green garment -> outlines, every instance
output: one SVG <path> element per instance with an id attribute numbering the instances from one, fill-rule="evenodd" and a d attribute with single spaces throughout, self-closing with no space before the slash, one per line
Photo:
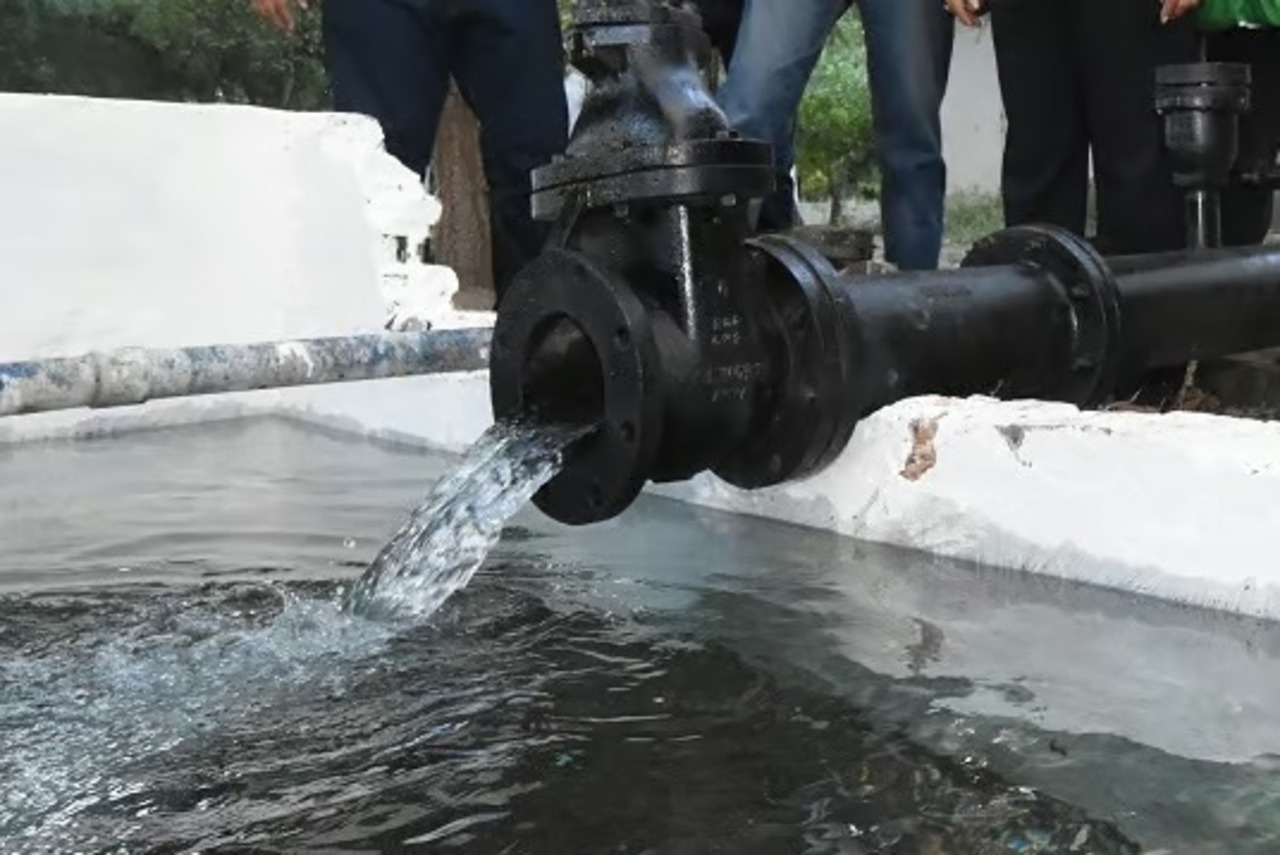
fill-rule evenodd
<path id="1" fill-rule="evenodd" d="M 1280 0 L 1202 0 L 1198 13 L 1198 24 L 1202 29 L 1219 30 L 1241 27 L 1280 27 Z"/>

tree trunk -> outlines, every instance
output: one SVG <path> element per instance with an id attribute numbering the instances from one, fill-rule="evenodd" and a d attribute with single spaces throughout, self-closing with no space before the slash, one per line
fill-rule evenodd
<path id="1" fill-rule="evenodd" d="M 836 172 L 837 167 L 833 165 L 828 171 L 828 185 L 831 198 L 829 217 L 829 226 L 838 226 L 844 221 L 844 204 L 845 182 L 838 179 Z"/>
<path id="2" fill-rule="evenodd" d="M 436 262 L 454 268 L 461 286 L 454 302 L 459 308 L 490 309 L 495 304 L 487 185 L 480 152 L 479 123 L 454 86 L 452 85 L 442 116 L 432 164 L 436 188 L 443 210 L 433 238 Z"/>

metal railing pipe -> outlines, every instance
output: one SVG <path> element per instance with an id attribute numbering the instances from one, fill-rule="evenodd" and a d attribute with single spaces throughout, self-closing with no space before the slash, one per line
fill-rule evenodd
<path id="1" fill-rule="evenodd" d="M 491 331 L 487 327 L 410 333 L 384 333 L 258 343 L 148 349 L 132 348 L 87 353 L 83 355 L 0 364 L 0 416 L 80 408 L 102 408 L 141 404 L 149 400 L 432 374 L 477 371 L 487 369 Z"/>

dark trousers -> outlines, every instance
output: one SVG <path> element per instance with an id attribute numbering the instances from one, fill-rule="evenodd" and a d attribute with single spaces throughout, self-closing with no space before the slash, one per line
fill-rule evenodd
<path id="1" fill-rule="evenodd" d="M 1097 210 L 1097 246 L 1106 254 L 1122 254 L 1173 250 L 1185 245 L 1182 202 L 1163 150 L 1160 120 L 1154 109 L 1154 73 L 1158 64 L 1195 60 L 1197 43 L 1189 22 L 1160 26 L 1159 4 L 1150 0 L 994 0 L 991 13 L 998 73 L 1008 126 L 1001 176 L 1006 224 L 1051 223 L 1085 235 L 1089 162 L 1092 154 Z"/>
<path id="2" fill-rule="evenodd" d="M 323 0 L 326 61 L 337 110 L 371 116 L 382 124 L 388 151 L 418 175 L 426 173 L 451 76 L 480 121 L 482 158 L 489 187 L 495 284 L 500 298 L 517 271 L 542 249 L 548 226 L 532 220 L 530 209 L 530 172 L 564 150 L 569 132 L 562 46 L 556 0 Z"/>
<path id="3" fill-rule="evenodd" d="M 1261 30 L 1237 29 L 1211 35 L 1208 39 L 1208 58 L 1212 61 L 1246 63 L 1252 70 L 1252 109 L 1240 122 L 1240 147 L 1236 165 L 1237 171 L 1246 175 L 1264 174 L 1276 170 L 1277 150 L 1280 146 L 1280 30 L 1271 29 Z M 1272 189 L 1236 185 L 1225 191 L 1222 198 L 1222 235 L 1224 244 L 1231 246 L 1253 245 L 1262 242 L 1270 229 L 1273 217 L 1275 193 Z"/>
<path id="4" fill-rule="evenodd" d="M 939 0 L 852 0 L 857 3 L 865 39 L 876 149 L 882 179 L 881 210 L 887 260 L 903 269 L 936 269 L 942 244 L 946 171 L 942 148 L 940 110 L 948 79 L 955 23 Z M 746 137 L 767 141 L 773 146 L 778 190 L 764 201 L 758 224 L 762 230 L 783 230 L 800 223 L 791 173 L 795 160 L 796 117 L 806 86 L 839 18 L 849 10 L 851 0 L 748 0 L 729 72 L 717 98 L 734 127 Z"/>
<path id="5" fill-rule="evenodd" d="M 712 43 L 712 47 L 720 54 L 723 65 L 727 69 L 732 59 L 735 45 L 743 16 L 745 0 L 696 0 L 694 5 L 702 19 L 703 28 Z"/>

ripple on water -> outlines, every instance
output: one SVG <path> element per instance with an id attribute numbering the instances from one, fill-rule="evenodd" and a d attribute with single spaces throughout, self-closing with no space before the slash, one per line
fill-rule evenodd
<path id="1" fill-rule="evenodd" d="M 484 577 L 444 607 L 431 626 L 379 625 L 342 612 L 336 586 L 211 585 L 190 591 L 131 589 L 8 600 L 0 609 L 20 623 L 63 626 L 65 646 L 5 651 L 0 726 L 11 736 L 0 753 L 6 781 L 0 797 L 0 839 L 18 851 L 70 851 L 107 841 L 132 850 L 384 847 L 411 843 L 466 852 L 664 851 L 823 852 L 1031 851 L 1084 839 L 1092 852 L 1136 851 L 1111 829 L 1070 808 L 958 764 L 933 757 L 891 734 L 878 733 L 836 699 L 785 688 L 723 647 L 665 638 L 636 623 L 583 611 L 556 612 L 519 586 L 519 568 L 512 574 Z"/>
<path id="2" fill-rule="evenodd" d="M 333 671 L 327 665 L 370 655 L 386 645 L 392 629 L 343 613 L 333 601 L 308 599 L 273 586 L 258 585 L 175 593 L 137 588 L 118 595 L 58 595 L 8 603 L 14 623 L 62 630 L 62 642 L 29 645 L 0 664 L 0 723 L 9 738 L 3 756 L 9 775 L 0 803 L 0 834 L 63 826 L 77 815 L 130 795 L 139 788 L 132 773 L 137 767 L 208 732 L 233 727 L 265 710 L 310 693 L 332 694 L 342 690 L 341 670 Z"/>

